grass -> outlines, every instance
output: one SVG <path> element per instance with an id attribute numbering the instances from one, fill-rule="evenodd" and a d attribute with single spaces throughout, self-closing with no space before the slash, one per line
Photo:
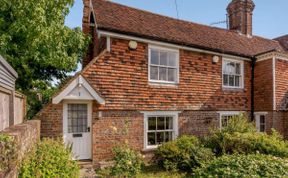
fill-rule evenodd
<path id="1" fill-rule="evenodd" d="M 136 178 L 185 178 L 186 176 L 186 174 L 184 173 L 174 173 L 165 171 L 157 166 L 158 165 L 148 165 L 150 166 L 145 166 L 142 173 L 137 175 Z M 110 170 L 108 169 L 104 169 L 102 170 L 98 170 L 96 171 L 98 176 L 102 178 L 111 177 L 110 175 L 109 177 Z"/>

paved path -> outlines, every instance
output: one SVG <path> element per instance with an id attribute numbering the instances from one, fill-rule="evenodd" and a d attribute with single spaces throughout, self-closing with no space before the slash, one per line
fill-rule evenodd
<path id="1" fill-rule="evenodd" d="M 80 178 L 97 178 L 95 170 L 93 169 L 92 162 L 88 161 L 81 161 L 79 162 L 80 170 Z"/>

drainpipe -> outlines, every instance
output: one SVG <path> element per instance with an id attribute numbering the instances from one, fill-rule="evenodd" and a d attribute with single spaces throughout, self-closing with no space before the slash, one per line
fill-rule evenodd
<path id="1" fill-rule="evenodd" d="M 254 115 L 255 109 L 255 105 L 254 101 L 255 103 L 254 96 L 255 96 L 254 92 L 254 88 L 255 84 L 254 83 L 255 79 L 254 81 L 255 77 L 255 67 L 256 59 L 257 59 L 256 57 L 252 57 L 251 60 L 252 61 L 251 66 L 251 121 L 254 121 L 255 117 Z"/>

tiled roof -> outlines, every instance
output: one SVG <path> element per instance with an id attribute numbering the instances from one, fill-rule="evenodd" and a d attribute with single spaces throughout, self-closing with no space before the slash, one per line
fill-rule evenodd
<path id="1" fill-rule="evenodd" d="M 286 36 L 282 36 L 275 39 L 276 41 L 280 41 L 279 42 L 286 51 L 288 51 L 288 35 L 284 35 Z"/>
<path id="2" fill-rule="evenodd" d="M 129 7 L 115 3 L 103 0 L 92 0 L 96 18 L 97 27 L 99 30 L 103 30 L 145 38 L 165 42 L 197 48 L 209 50 L 217 52 L 249 57 L 269 51 L 277 50 L 278 51 L 283 51 L 281 45 L 276 41 L 256 36 L 250 37 L 245 36 L 233 31 L 199 24 L 176 19 Z"/>

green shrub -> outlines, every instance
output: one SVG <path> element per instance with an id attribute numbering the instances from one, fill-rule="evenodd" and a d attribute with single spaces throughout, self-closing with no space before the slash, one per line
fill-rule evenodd
<path id="1" fill-rule="evenodd" d="M 133 177 L 137 174 L 141 172 L 141 170 L 143 163 L 142 159 L 142 155 L 131 149 L 127 146 L 126 145 L 124 146 L 117 146 L 113 148 L 114 158 L 115 164 L 111 169 L 111 173 L 113 176 L 122 177 Z"/>
<path id="2" fill-rule="evenodd" d="M 257 177 L 277 177 L 281 178 L 284 177 L 288 177 L 288 159 L 283 159 L 269 155 L 255 154 L 257 155 L 228 155 L 220 157 L 212 161 L 208 164 L 202 166 L 204 167 L 199 168 L 194 171 L 194 177 L 209 177 L 213 178 L 222 177 L 236 178 Z"/>
<path id="3" fill-rule="evenodd" d="M 30 154 L 27 159 L 24 160 L 21 166 L 20 171 L 19 177 L 27 178 L 30 177 L 52 177 L 71 178 L 78 177 L 79 169 L 77 161 L 73 161 L 71 157 L 71 150 L 67 149 L 64 145 L 62 140 L 44 139 L 37 144 L 35 151 Z"/>
<path id="4" fill-rule="evenodd" d="M 256 132 L 256 128 L 254 124 L 255 123 L 249 122 L 249 121 L 247 117 L 243 114 L 238 115 L 234 116 L 227 121 L 227 126 L 223 127 L 221 130 L 221 132 L 226 133 L 232 133 L 236 132 L 241 133 Z M 218 131 L 219 129 L 215 130 Z"/>
<path id="5" fill-rule="evenodd" d="M 15 141 L 13 136 L 11 136 L 4 134 L 0 134 L 0 171 L 3 171 L 8 169 L 12 166 L 15 166 L 15 164 L 17 160 L 17 150 Z"/>
<path id="6" fill-rule="evenodd" d="M 250 132 L 245 133 L 241 133 L 237 132 L 229 133 L 220 130 L 215 132 L 210 136 L 205 139 L 205 146 L 212 149 L 215 154 L 219 156 L 225 154 L 235 154 L 233 153 L 248 154 L 255 153 L 268 154 L 280 157 L 288 157 L 288 143 L 282 139 L 276 131 L 273 132 L 271 136 L 264 133 Z"/>
<path id="7" fill-rule="evenodd" d="M 159 165 L 163 166 L 166 170 L 170 170 L 177 171 L 177 170 L 190 171 L 192 170 L 192 168 L 200 166 L 207 161 L 211 160 L 214 156 L 211 150 L 203 147 L 197 138 L 193 136 L 183 136 L 173 141 L 165 143 L 159 147 L 158 148 L 155 154 L 155 158 Z"/>

